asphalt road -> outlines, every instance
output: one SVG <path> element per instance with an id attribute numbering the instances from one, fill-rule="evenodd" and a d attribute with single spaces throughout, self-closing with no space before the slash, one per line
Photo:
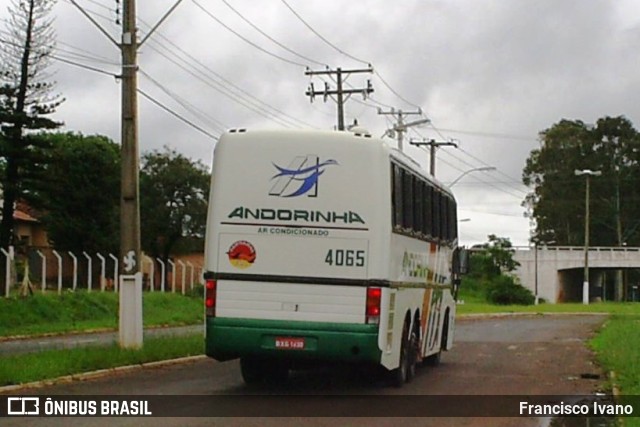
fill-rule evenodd
<path id="1" fill-rule="evenodd" d="M 185 364 L 139 370 L 99 379 L 58 385 L 27 391 L 19 394 L 58 395 L 199 395 L 204 397 L 196 402 L 187 402 L 193 414 L 201 412 L 219 396 L 237 396 L 242 401 L 252 394 L 259 404 L 260 395 L 278 412 L 295 406 L 299 395 L 341 396 L 347 400 L 356 396 L 375 396 L 376 400 L 363 400 L 354 404 L 375 405 L 372 411 L 386 404 L 379 396 L 407 396 L 405 403 L 420 404 L 419 396 L 455 395 L 462 409 L 476 402 L 472 395 L 582 395 L 594 393 L 604 381 L 603 373 L 593 363 L 593 356 L 584 344 L 604 320 L 603 316 L 528 316 L 492 318 L 458 321 L 454 349 L 443 355 L 442 365 L 434 368 L 420 368 L 414 381 L 401 389 L 390 388 L 377 376 L 346 368 L 337 368 L 295 373 L 287 384 L 247 388 L 242 382 L 237 361 L 218 363 L 208 359 Z M 301 417 L 275 418 L 85 418 L 17 418 L 0 420 L 2 426 L 66 426 L 70 424 L 93 426 L 213 426 L 287 426 L 291 425 L 328 426 L 342 425 L 357 426 L 528 426 L 540 426 L 549 421 L 536 418 L 398 418 L 389 417 L 309 418 Z M 177 396 L 173 404 L 181 404 Z M 311 406 L 308 413 L 316 415 Z"/>

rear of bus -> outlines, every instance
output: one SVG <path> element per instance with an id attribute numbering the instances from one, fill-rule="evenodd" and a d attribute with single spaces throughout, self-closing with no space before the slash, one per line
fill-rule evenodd
<path id="1" fill-rule="evenodd" d="M 235 131 L 222 136 L 215 149 L 205 251 L 206 307 L 206 355 L 221 361 L 240 357 L 245 380 L 259 379 L 261 371 L 284 371 L 294 362 L 335 361 L 380 363 L 381 353 L 378 334 L 382 291 L 375 278 L 385 276 L 378 268 L 388 263 L 381 258 L 379 249 L 388 223 L 389 201 L 385 191 L 375 191 L 389 166 L 382 147 L 368 138 L 343 132 L 271 131 L 252 132 Z"/>

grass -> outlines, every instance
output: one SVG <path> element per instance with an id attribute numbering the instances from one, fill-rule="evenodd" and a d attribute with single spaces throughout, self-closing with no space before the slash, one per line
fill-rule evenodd
<path id="1" fill-rule="evenodd" d="M 591 340 L 590 345 L 597 354 L 598 361 L 608 370 L 616 372 L 616 381 L 624 394 L 640 395 L 640 365 L 638 361 L 640 354 L 640 316 L 623 316 L 613 315 L 605 324 L 596 337 Z"/>
<path id="2" fill-rule="evenodd" d="M 56 293 L 36 294 L 29 297 L 0 298 L 0 336 L 33 335 L 102 329 L 115 329 L 118 325 L 118 294 L 106 292 L 66 291 L 60 295 Z M 155 293 L 144 292 L 143 297 L 143 321 L 145 326 L 198 324 L 203 321 L 202 299 L 178 294 L 153 292 Z"/>
<path id="3" fill-rule="evenodd" d="M 484 302 L 468 302 L 465 299 L 465 303 L 457 306 L 456 310 L 457 314 L 501 313 L 600 313 L 636 315 L 640 315 L 640 304 L 636 303 L 594 303 L 587 305 L 580 303 L 573 303 L 551 304 L 546 303 L 537 305 L 495 305 Z"/>
<path id="4" fill-rule="evenodd" d="M 456 309 L 457 314 L 508 313 L 600 313 L 640 315 L 640 304 L 636 303 L 615 303 L 609 302 L 593 303 L 586 305 L 579 303 L 565 303 L 553 304 L 545 303 L 537 305 L 498 305 L 487 302 L 486 293 L 487 282 L 471 277 L 467 276 L 463 278 L 458 299 L 464 301 L 464 304 L 459 304 Z"/>
<path id="5" fill-rule="evenodd" d="M 132 365 L 181 357 L 204 354 L 204 343 L 202 334 L 166 337 L 145 339 L 143 348 L 139 350 L 121 349 L 116 344 L 105 347 L 86 347 L 62 350 L 51 350 L 28 354 L 24 354 L 0 358 L 0 386 L 12 385 L 54 378 L 67 375 L 75 374 L 120 366 Z"/>
<path id="6" fill-rule="evenodd" d="M 630 316 L 613 315 L 608 320 L 595 338 L 591 339 L 590 346 L 595 351 L 598 362 L 606 371 L 615 372 L 615 382 L 619 389 L 622 396 L 622 403 L 624 403 L 624 396 L 634 396 L 636 400 L 632 400 L 638 411 L 637 398 L 640 394 L 640 365 L 638 361 L 640 354 L 640 315 Z M 624 426 L 640 426 L 640 418 L 625 418 Z"/>

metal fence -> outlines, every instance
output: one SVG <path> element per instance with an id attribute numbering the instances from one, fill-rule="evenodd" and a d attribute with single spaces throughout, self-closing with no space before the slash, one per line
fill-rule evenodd
<path id="1" fill-rule="evenodd" d="M 63 289 L 85 289 L 89 292 L 96 291 L 104 292 L 109 291 L 118 292 L 119 272 L 119 258 L 111 253 L 75 253 L 68 251 L 60 251 L 50 248 L 30 248 L 19 255 L 11 245 L 8 249 L 0 248 L 5 263 L 4 292 L 5 297 L 9 297 L 12 288 L 19 287 L 26 289 L 46 291 L 51 290 L 62 293 Z M 180 292 L 184 294 L 202 281 L 202 265 L 188 260 L 170 259 L 165 262 L 159 258 L 152 258 L 145 255 L 142 262 L 143 282 L 143 289 L 152 292 Z"/>

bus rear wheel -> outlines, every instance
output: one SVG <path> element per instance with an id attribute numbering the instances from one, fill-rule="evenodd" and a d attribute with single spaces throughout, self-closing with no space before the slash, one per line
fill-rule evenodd
<path id="1" fill-rule="evenodd" d="M 399 367 L 389 372 L 389 378 L 392 385 L 399 388 L 403 386 L 405 382 L 410 382 L 415 374 L 415 365 L 416 357 L 411 354 L 416 345 L 412 341 L 409 334 L 410 325 L 409 322 L 405 322 L 403 329 L 401 342 Z"/>
<path id="2" fill-rule="evenodd" d="M 438 366 L 441 362 L 442 351 L 447 348 L 446 347 L 448 339 L 448 322 L 449 324 L 448 315 L 448 310 L 447 312 L 443 323 L 443 327 L 440 348 L 439 347 L 438 352 L 429 356 L 424 359 L 424 363 L 428 366 Z"/>

